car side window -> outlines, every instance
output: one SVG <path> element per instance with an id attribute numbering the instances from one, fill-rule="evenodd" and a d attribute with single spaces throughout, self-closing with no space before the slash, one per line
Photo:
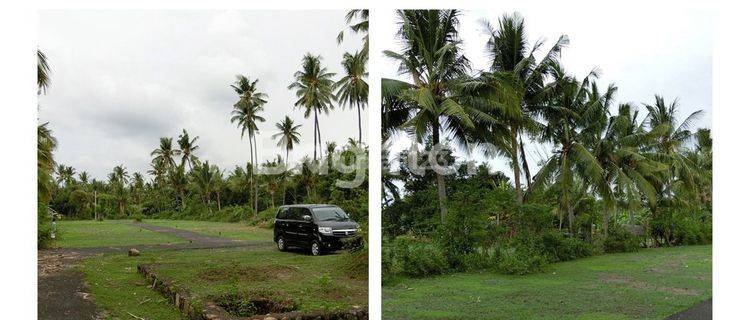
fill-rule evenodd
<path id="1" fill-rule="evenodd" d="M 308 215 L 312 217 L 312 213 L 310 209 L 306 208 L 300 208 L 300 220 L 305 220 L 302 218 L 306 215 Z"/>
<path id="2" fill-rule="evenodd" d="M 287 214 L 287 219 L 294 220 L 301 220 L 301 213 L 300 215 L 301 208 L 290 208 Z"/>
<path id="3" fill-rule="evenodd" d="M 279 211 L 278 216 L 277 214 L 277 219 L 289 219 L 289 208 L 281 208 Z"/>

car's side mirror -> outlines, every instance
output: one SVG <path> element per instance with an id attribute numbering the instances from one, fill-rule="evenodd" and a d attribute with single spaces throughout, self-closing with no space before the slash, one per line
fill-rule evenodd
<path id="1" fill-rule="evenodd" d="M 308 221 L 308 222 L 312 220 L 312 217 L 309 215 L 303 215 L 303 220 Z"/>

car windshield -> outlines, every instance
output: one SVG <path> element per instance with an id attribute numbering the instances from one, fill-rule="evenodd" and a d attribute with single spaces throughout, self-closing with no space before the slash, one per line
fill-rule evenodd
<path id="1" fill-rule="evenodd" d="M 313 208 L 313 212 L 316 220 L 321 221 L 343 221 L 349 219 L 348 215 L 341 209 L 337 207 L 324 207 L 320 208 Z"/>

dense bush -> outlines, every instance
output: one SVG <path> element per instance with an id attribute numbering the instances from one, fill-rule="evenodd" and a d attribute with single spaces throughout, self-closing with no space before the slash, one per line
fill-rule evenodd
<path id="1" fill-rule="evenodd" d="M 620 226 L 614 225 L 609 230 L 609 235 L 603 240 L 603 248 L 606 253 L 627 252 L 636 252 L 640 247 L 640 239 Z"/>
<path id="2" fill-rule="evenodd" d="M 590 243 L 578 238 L 565 237 L 563 234 L 556 230 L 551 230 L 542 234 L 540 238 L 541 250 L 544 252 L 551 262 L 566 261 L 589 256 L 596 254 L 598 251 L 593 244 Z"/>
<path id="3" fill-rule="evenodd" d="M 383 246 L 383 259 L 382 264 L 384 276 L 399 274 L 403 274 L 413 277 L 420 277 L 432 275 L 442 274 L 448 271 L 450 266 L 440 247 L 427 240 L 404 236 L 397 238 L 392 242 L 387 245 Z"/>
<path id="4" fill-rule="evenodd" d="M 43 202 L 38 202 L 37 215 L 37 225 L 38 247 L 40 249 L 47 248 L 53 243 L 52 235 L 54 231 L 52 225 L 52 221 L 48 212 L 47 206 Z"/>
<path id="5" fill-rule="evenodd" d="M 493 269 L 501 273 L 507 274 L 520 275 L 533 273 L 541 271 L 548 263 L 548 261 L 545 255 L 537 251 L 533 247 L 527 246 L 522 247 L 509 247 L 505 248 L 501 247 L 495 250 L 492 258 L 494 265 Z"/>

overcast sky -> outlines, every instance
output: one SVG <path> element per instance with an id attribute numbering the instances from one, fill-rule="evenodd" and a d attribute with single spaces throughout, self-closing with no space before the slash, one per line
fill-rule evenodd
<path id="1" fill-rule="evenodd" d="M 293 80 L 293 73 L 300 69 L 302 56 L 307 52 L 323 55 L 323 65 L 340 76 L 342 55 L 347 51 L 353 52 L 361 47 L 360 36 L 347 35 L 342 45 L 337 45 L 336 36 L 345 26 L 344 11 L 42 11 L 39 16 L 39 47 L 47 55 L 52 71 L 52 83 L 47 95 L 40 97 L 40 121 L 49 123 L 59 144 L 55 154 L 56 162 L 75 167 L 78 172 L 85 170 L 101 180 L 115 165 L 124 164 L 130 172 L 146 172 L 150 162 L 150 152 L 158 146 L 159 137 L 172 137 L 175 141 L 183 128 L 192 136 L 199 136 L 197 156 L 228 170 L 249 160 L 249 143 L 230 120 L 230 111 L 238 98 L 230 86 L 238 73 L 259 79 L 260 90 L 269 96 L 263 115 L 267 121 L 260 125 L 259 143 L 261 162 L 283 152 L 271 137 L 276 131 L 274 124 L 288 115 L 301 127 L 302 141 L 290 155 L 290 160 L 297 160 L 313 152 L 312 119 L 305 119 L 302 110 L 294 108 L 295 95 L 287 87 Z M 322 139 L 342 145 L 348 138 L 357 136 L 356 110 L 341 110 L 338 106 L 335 111 L 320 119 Z M 363 114 L 363 141 L 367 132 L 366 110 Z"/>
<path id="2" fill-rule="evenodd" d="M 526 10 L 518 11 L 525 19 L 526 34 L 531 45 L 539 39 L 547 40 L 539 52 L 544 55 L 561 34 L 567 34 L 571 43 L 562 53 L 562 62 L 567 71 L 581 79 L 594 67 L 600 70 L 599 85 L 603 87 L 612 82 L 619 88 L 613 109 L 620 103 L 631 102 L 639 106 L 645 111 L 641 103 L 653 103 L 655 94 L 663 95 L 668 101 L 679 98 L 679 120 L 683 119 L 695 110 L 702 109 L 706 111 L 704 117 L 695 126 L 711 128 L 712 96 L 712 16 L 704 11 L 682 11 L 677 7 L 668 12 L 661 12 L 657 10 L 641 10 L 595 13 L 583 11 L 561 12 L 557 10 Z M 460 19 L 459 33 L 464 42 L 464 52 L 470 60 L 475 70 L 486 70 L 489 66 L 489 60 L 484 49 L 488 37 L 481 21 L 489 21 L 497 28 L 497 18 L 515 11 L 464 11 Z M 395 13 L 391 13 L 387 27 L 373 32 L 373 36 L 383 37 L 380 43 L 390 43 L 390 50 L 398 51 L 400 44 L 394 36 L 397 30 Z M 474 154 L 469 157 L 480 162 L 488 161 L 494 169 L 503 171 L 508 177 L 512 174 L 507 159 L 490 159 Z M 549 148 L 535 144 L 526 148 L 532 162 L 545 159 Z M 392 156 L 412 143 L 403 133 L 394 142 Z M 391 62 L 382 70 L 385 77 L 397 77 L 397 63 Z M 532 164 L 532 175 L 538 166 Z M 467 155 L 459 153 L 466 160 Z"/>

